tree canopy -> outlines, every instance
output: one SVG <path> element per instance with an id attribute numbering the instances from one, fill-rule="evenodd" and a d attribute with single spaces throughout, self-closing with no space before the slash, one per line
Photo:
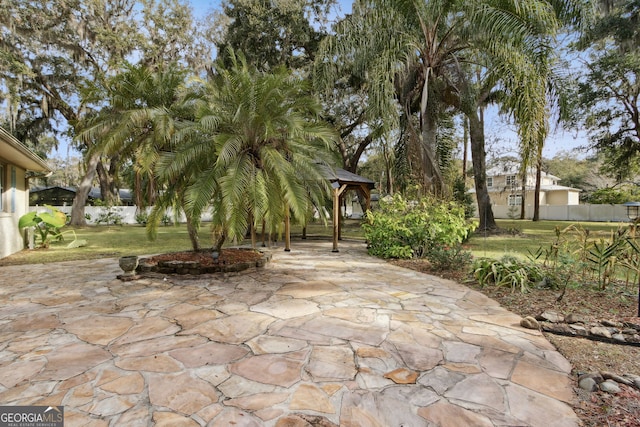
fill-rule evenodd
<path id="1" fill-rule="evenodd" d="M 139 206 L 158 204 L 184 210 L 192 221 L 210 205 L 217 206 L 219 224 L 229 236 L 237 236 L 263 221 L 273 228 L 288 212 L 302 222 L 311 205 L 319 205 L 324 190 L 314 184 L 315 165 L 331 150 L 346 169 L 356 173 L 362 158 L 378 159 L 387 190 L 416 188 L 448 198 L 464 179 L 452 170 L 463 123 L 470 142 L 480 229 L 495 228 L 486 181 L 485 110 L 492 103 L 515 124 L 522 167 L 541 166 L 550 110 L 561 84 L 555 79 L 556 35 L 567 31 L 585 53 L 585 73 L 575 80 L 573 125 L 586 127 L 609 172 L 620 180 L 637 173 L 640 153 L 639 90 L 639 0 L 606 1 L 601 20 L 591 25 L 587 19 L 595 2 L 588 0 L 355 0 L 351 13 L 332 21 L 336 0 L 225 0 L 221 5 L 216 20 L 195 21 L 187 0 L 47 0 L 43 2 L 0 2 L 0 14 L 9 18 L 0 23 L 0 101 L 7 111 L 0 120 L 20 139 L 44 150 L 56 142 L 55 135 L 73 138 L 83 155 L 86 173 L 82 177 L 72 220 L 83 223 L 82 198 L 97 179 L 104 195 L 115 194 L 123 169 L 131 169 Z M 212 51 L 218 51 L 218 61 L 212 62 Z M 155 201 L 162 184 L 164 196 Z"/>
<path id="2" fill-rule="evenodd" d="M 437 136 L 440 122 L 451 108 L 465 115 L 469 121 L 476 188 L 482 228 L 495 228 L 486 187 L 482 110 L 489 101 L 498 101 L 503 111 L 515 118 L 522 147 L 539 147 L 546 134 L 547 81 L 551 50 L 550 42 L 564 23 L 579 21 L 581 13 L 580 3 L 571 1 L 553 2 L 544 1 L 514 2 L 440 0 L 428 1 L 355 1 L 352 15 L 338 24 L 335 36 L 325 39 L 322 52 L 316 60 L 317 77 L 332 91 L 344 67 L 365 80 L 368 93 L 368 108 L 385 122 L 388 129 L 400 126 L 409 139 L 411 149 L 416 155 L 421 172 L 421 184 L 427 190 L 439 194 L 448 193 L 439 164 L 444 149 Z"/>
<path id="3" fill-rule="evenodd" d="M 605 3 L 607 7 L 601 10 L 601 18 L 592 25 L 577 45 L 586 51 L 588 59 L 583 65 L 586 71 L 578 82 L 575 110 L 574 125 L 585 126 L 589 133 L 592 146 L 605 156 L 605 168 L 611 176 L 619 180 L 623 180 L 640 173 L 640 143 L 640 0 L 620 0 Z"/>

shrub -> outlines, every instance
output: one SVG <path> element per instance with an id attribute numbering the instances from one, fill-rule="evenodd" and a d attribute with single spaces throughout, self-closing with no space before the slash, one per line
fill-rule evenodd
<path id="1" fill-rule="evenodd" d="M 142 225 L 146 225 L 148 220 L 148 213 L 145 211 L 140 211 L 135 214 L 135 219 L 136 223 Z"/>
<path id="2" fill-rule="evenodd" d="M 95 221 L 96 224 L 106 223 L 108 225 L 123 225 L 123 218 L 120 213 L 121 209 L 110 206 L 104 206 Z"/>
<path id="3" fill-rule="evenodd" d="M 587 202 L 593 204 L 621 204 L 636 199 L 640 196 L 635 188 L 616 188 L 606 187 L 594 191 L 588 198 Z"/>
<path id="4" fill-rule="evenodd" d="M 535 285 L 545 280 L 545 277 L 540 267 L 534 263 L 521 261 L 511 256 L 506 256 L 499 260 L 484 258 L 476 259 L 473 264 L 473 274 L 475 278 L 481 286 L 486 286 L 490 284 L 497 286 L 506 286 L 511 287 L 512 291 L 518 290 L 523 293 L 528 292 L 531 285 Z"/>
<path id="5" fill-rule="evenodd" d="M 426 256 L 434 270 L 442 271 L 453 270 L 463 270 L 472 262 L 472 254 L 463 248 L 461 244 L 457 244 L 451 247 L 447 246 L 436 246 L 430 249 Z"/>
<path id="6" fill-rule="evenodd" d="M 454 202 L 440 200 L 433 197 L 426 197 L 418 201 L 407 201 L 399 194 L 388 200 L 381 200 L 379 210 L 366 212 L 363 226 L 365 237 L 368 242 L 370 254 L 384 258 L 401 258 L 424 257 L 436 248 L 441 247 L 453 247 L 465 241 L 474 229 L 476 225 L 465 220 L 464 209 Z"/>
<path id="7" fill-rule="evenodd" d="M 475 204 L 473 196 L 469 192 L 466 187 L 466 183 L 463 176 L 459 176 L 455 178 L 453 185 L 453 198 L 463 207 L 466 220 L 474 216 L 475 210 Z"/>

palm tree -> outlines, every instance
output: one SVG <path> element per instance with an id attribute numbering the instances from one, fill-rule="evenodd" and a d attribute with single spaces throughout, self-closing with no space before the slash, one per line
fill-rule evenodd
<path id="1" fill-rule="evenodd" d="M 482 109 L 492 99 L 492 92 L 497 88 L 501 89 L 504 112 L 512 114 L 518 126 L 522 144 L 527 145 L 539 142 L 546 129 L 545 55 L 550 51 L 545 47 L 564 19 L 575 15 L 580 9 L 576 0 L 554 2 L 543 0 L 519 1 L 499 0 L 363 0 L 354 3 L 353 14 L 338 25 L 336 37 L 326 41 L 317 61 L 318 76 L 331 85 L 339 71 L 337 66 L 348 58 L 368 79 L 371 108 L 388 121 L 390 128 L 398 125 L 398 103 L 404 116 L 417 115 L 418 128 L 414 130 L 414 120 L 404 118 L 408 134 L 418 141 L 425 185 L 434 193 L 444 193 L 444 185 L 436 156 L 438 144 L 436 136 L 438 117 L 447 105 L 466 115 L 469 122 L 472 157 L 481 229 L 496 228 L 486 184 L 484 135 Z"/>
<path id="2" fill-rule="evenodd" d="M 280 67 L 271 73 L 259 72 L 250 68 L 243 56 L 230 50 L 228 54 L 228 68 L 223 68 L 219 63 L 210 80 L 193 88 L 187 99 L 195 119 L 176 134 L 176 150 L 164 155 L 159 165 L 158 174 L 166 182 L 183 176 L 185 208 L 186 215 L 197 217 L 208 207 L 212 206 L 218 238 L 214 245 L 219 249 L 226 238 L 242 239 L 250 229 L 255 246 L 255 230 L 264 223 L 271 229 L 276 228 L 290 211 L 294 219 L 304 221 L 312 205 L 321 206 L 329 192 L 329 186 L 322 173 L 322 166 L 328 162 L 329 150 L 334 137 L 333 130 L 319 120 L 320 105 L 310 94 L 305 83 Z"/>
<path id="3" fill-rule="evenodd" d="M 136 205 L 139 209 L 154 204 L 158 188 L 153 173 L 160 152 L 167 147 L 175 130 L 176 120 L 180 119 L 185 111 L 180 111 L 179 94 L 186 77 L 186 72 L 172 65 L 165 68 L 154 69 L 141 65 L 126 65 L 122 72 L 106 80 L 104 86 L 96 86 L 85 94 L 85 101 L 100 101 L 107 106 L 84 122 L 78 138 L 89 141 L 95 141 L 88 155 L 116 155 L 120 163 L 132 162 L 134 175 L 134 196 Z"/>

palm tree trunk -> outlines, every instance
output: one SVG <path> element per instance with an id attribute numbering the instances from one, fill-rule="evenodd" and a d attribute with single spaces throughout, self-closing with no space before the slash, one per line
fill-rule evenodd
<path id="1" fill-rule="evenodd" d="M 186 217 L 186 222 L 189 238 L 191 242 L 193 251 L 197 252 L 201 250 L 198 232 L 198 228 L 193 222 L 187 214 Z"/>
<path id="2" fill-rule="evenodd" d="M 98 154 L 94 154 L 88 159 L 86 171 L 77 189 L 72 206 L 70 225 L 79 226 L 86 226 L 85 211 L 86 201 L 94 179 L 96 174 L 96 170 L 100 157 Z"/>
<path id="3" fill-rule="evenodd" d="M 539 221 L 540 197 L 541 178 L 542 160 L 540 155 L 537 160 L 536 165 L 536 178 L 534 194 L 534 211 L 532 221 Z"/>
<path id="4" fill-rule="evenodd" d="M 141 174 L 138 170 L 135 170 L 134 175 L 134 192 L 135 204 L 138 209 L 143 209 L 142 179 Z"/>
<path id="5" fill-rule="evenodd" d="M 252 247 L 254 250 L 257 246 L 257 237 L 256 228 L 254 222 L 254 217 L 252 213 L 250 213 L 249 216 L 249 227 Z"/>
<path id="6" fill-rule="evenodd" d="M 214 244 L 214 250 L 218 252 L 219 253 L 221 253 L 222 249 L 222 247 L 226 239 L 226 235 L 224 233 L 220 233 Z"/>
<path id="7" fill-rule="evenodd" d="M 117 156 L 111 158 L 111 164 L 108 170 L 105 167 L 101 160 L 97 163 L 96 168 L 102 200 L 109 206 L 112 206 L 118 204 L 118 194 L 117 192 L 114 178 L 117 172 L 115 167 L 117 160 Z"/>
<path id="8" fill-rule="evenodd" d="M 468 119 L 464 116 L 463 123 L 463 157 L 462 172 L 463 180 L 467 181 L 466 180 L 467 168 L 468 156 L 469 134 L 469 130 Z"/>
<path id="9" fill-rule="evenodd" d="M 440 195 L 444 194 L 444 184 L 437 157 L 437 123 L 435 119 L 432 115 L 427 113 L 422 117 L 422 152 L 423 174 L 423 180 L 426 190 L 436 195 Z"/>
<path id="10" fill-rule="evenodd" d="M 521 181 L 521 193 L 522 191 L 521 198 L 520 219 L 524 221 L 526 214 L 525 201 L 526 203 L 526 186 L 527 176 L 526 171 L 523 171 L 523 175 Z"/>
<path id="11" fill-rule="evenodd" d="M 479 224 L 479 231 L 492 231 L 498 228 L 496 224 L 492 209 L 486 181 L 486 157 L 484 131 L 482 123 L 476 114 L 468 114 L 471 151 L 477 202 L 478 208 Z"/>

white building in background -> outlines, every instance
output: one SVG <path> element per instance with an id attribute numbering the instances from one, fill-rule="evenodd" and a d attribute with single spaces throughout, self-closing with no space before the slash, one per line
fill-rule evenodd
<path id="1" fill-rule="evenodd" d="M 523 184 L 520 174 L 520 166 L 519 162 L 508 160 L 487 170 L 487 186 L 495 218 L 519 218 L 523 201 L 525 205 L 525 218 L 532 219 L 534 208 L 535 182 L 536 183 L 535 169 L 530 169 L 527 174 L 523 191 Z M 540 211 L 541 219 L 571 220 L 617 220 L 620 212 L 594 212 L 589 206 L 584 213 L 580 208 L 579 197 L 581 190 L 575 188 L 559 185 L 560 178 L 542 171 L 541 177 L 540 196 Z M 475 189 L 471 188 L 470 192 L 475 193 Z"/>

